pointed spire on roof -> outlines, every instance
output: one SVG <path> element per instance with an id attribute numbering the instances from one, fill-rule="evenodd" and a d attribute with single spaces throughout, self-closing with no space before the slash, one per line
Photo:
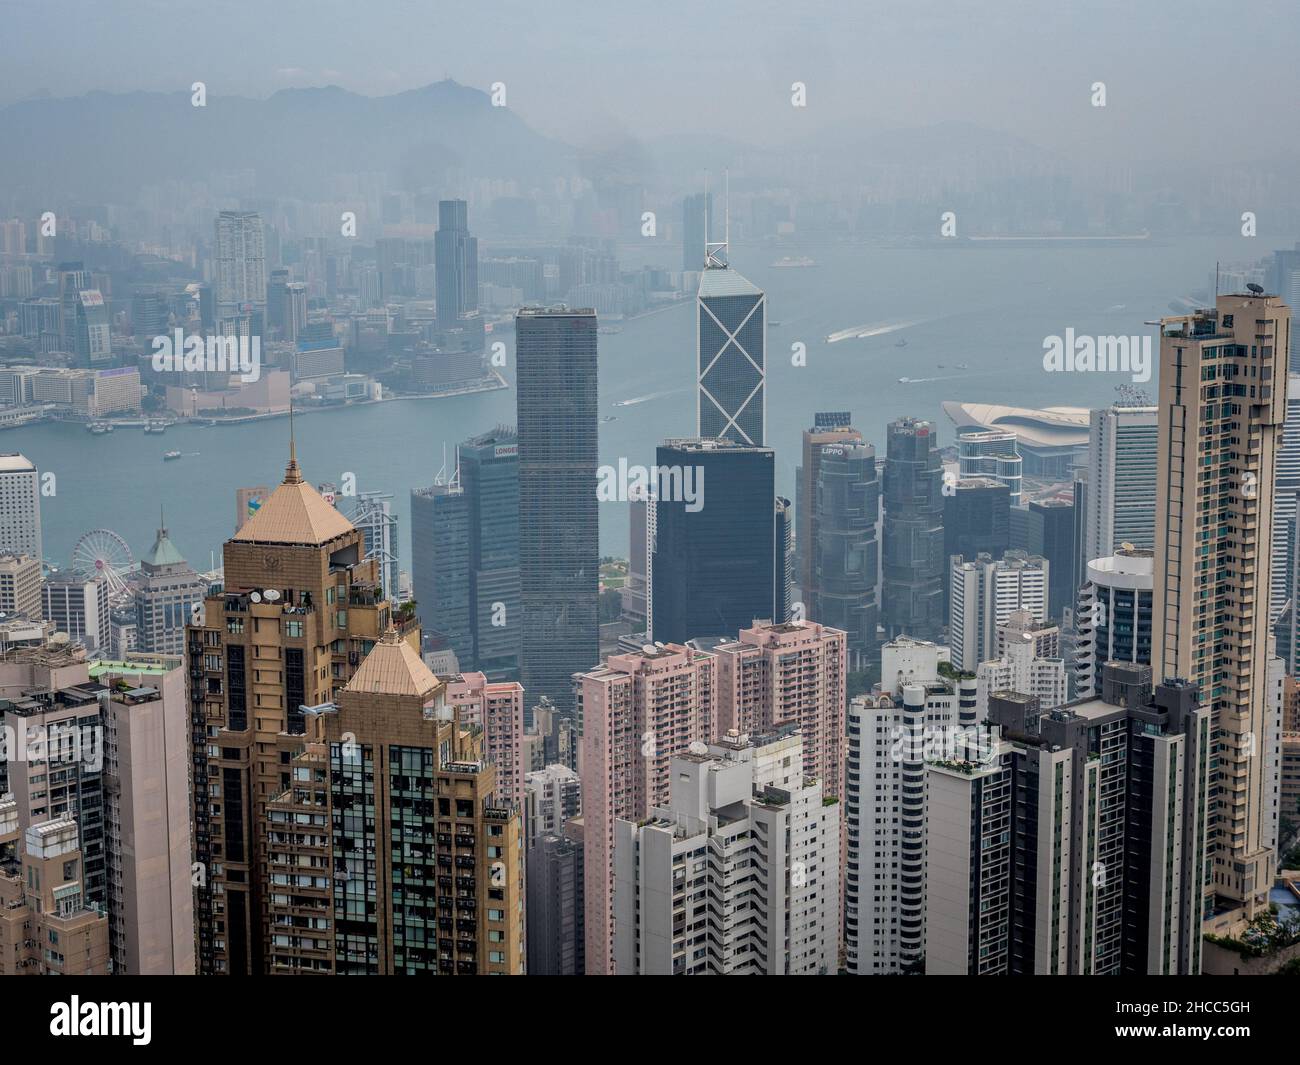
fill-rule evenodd
<path id="1" fill-rule="evenodd" d="M 364 660 L 345 688 L 346 691 L 367 694 L 405 695 L 425 697 L 438 689 L 441 683 L 412 647 L 400 634 L 392 623 Z"/>
<path id="2" fill-rule="evenodd" d="M 290 431 L 289 460 L 283 484 L 302 484 L 302 476 L 296 458 L 296 444 L 294 428 L 294 415 L 292 394 L 290 395 L 289 406 L 289 425 Z"/>

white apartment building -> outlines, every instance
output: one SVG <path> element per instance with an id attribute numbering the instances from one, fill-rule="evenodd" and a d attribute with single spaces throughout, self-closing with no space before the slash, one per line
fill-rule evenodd
<path id="1" fill-rule="evenodd" d="M 973 671 L 979 663 L 998 657 L 997 631 L 1015 611 L 1027 611 L 1035 621 L 1046 621 L 1048 609 L 1049 564 L 1047 559 L 1012 550 L 998 561 L 983 552 L 972 562 L 955 555 L 950 561 L 949 637 L 952 665 L 959 670 Z"/>
<path id="2" fill-rule="evenodd" d="M 690 752 L 674 757 L 670 806 L 656 808 L 646 822 L 617 821 L 614 852 L 615 970 L 617 974 L 678 975 L 814 975 L 834 973 L 837 965 L 840 804 L 825 803 L 820 781 L 803 776 L 802 737 L 796 727 L 754 740 L 736 732 L 715 745 L 693 744 Z"/>
<path id="3" fill-rule="evenodd" d="M 845 778 L 846 858 L 844 893 L 846 969 L 853 975 L 882 975 L 919 970 L 925 958 L 926 841 L 925 759 L 958 743 L 978 722 L 978 681 L 970 675 L 957 675 L 950 669 L 948 648 L 902 636 L 882 647 L 882 684 L 875 692 L 852 699 L 848 712 L 848 749 Z"/>

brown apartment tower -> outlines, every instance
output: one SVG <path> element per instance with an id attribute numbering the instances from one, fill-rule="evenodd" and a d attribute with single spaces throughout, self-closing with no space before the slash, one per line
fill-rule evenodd
<path id="1" fill-rule="evenodd" d="M 485 736 L 479 724 L 464 724 L 447 698 L 447 689 L 394 626 L 385 633 L 332 705 L 311 710 L 307 730 L 313 737 L 291 764 L 292 787 L 272 803 L 270 861 L 272 874 L 270 972 L 278 974 L 381 975 L 522 975 L 524 970 L 524 853 L 519 807 L 497 797 L 497 768 L 486 758 Z"/>
<path id="2" fill-rule="evenodd" d="M 292 445 L 284 480 L 224 547 L 224 589 L 206 599 L 187 629 L 186 644 L 192 730 L 195 860 L 198 864 L 195 909 L 197 968 L 200 973 L 260 974 L 267 971 L 266 948 L 269 938 L 266 818 L 267 802 L 290 787 L 289 760 L 303 741 L 304 707 L 332 702 L 393 619 L 389 604 L 382 596 L 375 562 L 364 560 L 363 534 L 303 480 Z M 416 621 L 398 619 L 407 639 L 419 640 Z"/>
<path id="3" fill-rule="evenodd" d="M 1253 293 L 1217 296 L 1215 308 L 1162 319 L 1160 340 L 1156 544 L 1153 645 L 1157 677 L 1192 680 L 1212 713 L 1217 767 L 1213 771 L 1205 918 L 1207 931 L 1233 931 L 1267 905 L 1276 860 L 1269 823 L 1266 745 L 1268 634 L 1274 482 L 1285 417 L 1290 310 L 1279 297 Z"/>
<path id="4" fill-rule="evenodd" d="M 523 857 L 519 811 L 496 796 L 496 767 L 485 758 L 481 728 L 461 725 L 446 703 L 446 688 L 421 661 L 415 615 L 398 613 L 381 594 L 376 562 L 364 560 L 363 535 L 303 480 L 292 452 L 284 481 L 225 546 L 225 590 L 207 600 L 187 635 L 193 730 L 196 859 L 205 878 L 195 894 L 200 973 L 523 973 Z"/>

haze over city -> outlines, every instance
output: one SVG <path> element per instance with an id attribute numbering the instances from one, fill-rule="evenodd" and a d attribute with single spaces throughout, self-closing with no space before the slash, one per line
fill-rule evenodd
<path id="1" fill-rule="evenodd" d="M 1285 1017 L 1251 981 L 1183 1006 L 1149 976 L 1294 974 L 1300 967 L 1300 347 L 1291 325 L 1300 293 L 1300 9 L 1288 4 L 777 3 L 539 4 L 78 2 L 0 5 L 0 975 L 1114 975 L 1125 991 L 1081 991 L 1088 1035 L 1249 1039 Z M 49 1034 L 179 1043 L 180 995 L 101 1006 L 95 983 L 76 1000 L 50 998 Z M 1048 983 L 1029 991 L 1033 1031 L 1057 1036 Z M 205 984 L 227 1012 L 251 995 Z"/>

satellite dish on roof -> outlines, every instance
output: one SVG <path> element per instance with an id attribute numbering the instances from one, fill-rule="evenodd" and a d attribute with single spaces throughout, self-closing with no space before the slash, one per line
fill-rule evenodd
<path id="1" fill-rule="evenodd" d="M 1248 283 L 1247 288 L 1250 292 L 1256 295 L 1261 295 L 1264 291 L 1263 287 L 1256 283 Z"/>
<path id="2" fill-rule="evenodd" d="M 656 645 L 652 643 L 647 643 L 642 646 L 643 653 L 647 655 L 654 655 L 657 651 Z"/>
<path id="3" fill-rule="evenodd" d="M 694 741 L 689 746 L 689 753 L 696 755 L 704 755 L 708 753 L 708 748 L 706 744 L 700 741 Z"/>
<path id="4" fill-rule="evenodd" d="M 280 597 L 279 591 L 274 589 L 268 589 L 263 592 L 263 596 L 267 602 L 276 602 Z"/>
<path id="5" fill-rule="evenodd" d="M 259 603 L 262 599 L 261 595 L 258 592 L 254 591 L 249 593 L 249 598 L 251 602 L 255 603 Z"/>

